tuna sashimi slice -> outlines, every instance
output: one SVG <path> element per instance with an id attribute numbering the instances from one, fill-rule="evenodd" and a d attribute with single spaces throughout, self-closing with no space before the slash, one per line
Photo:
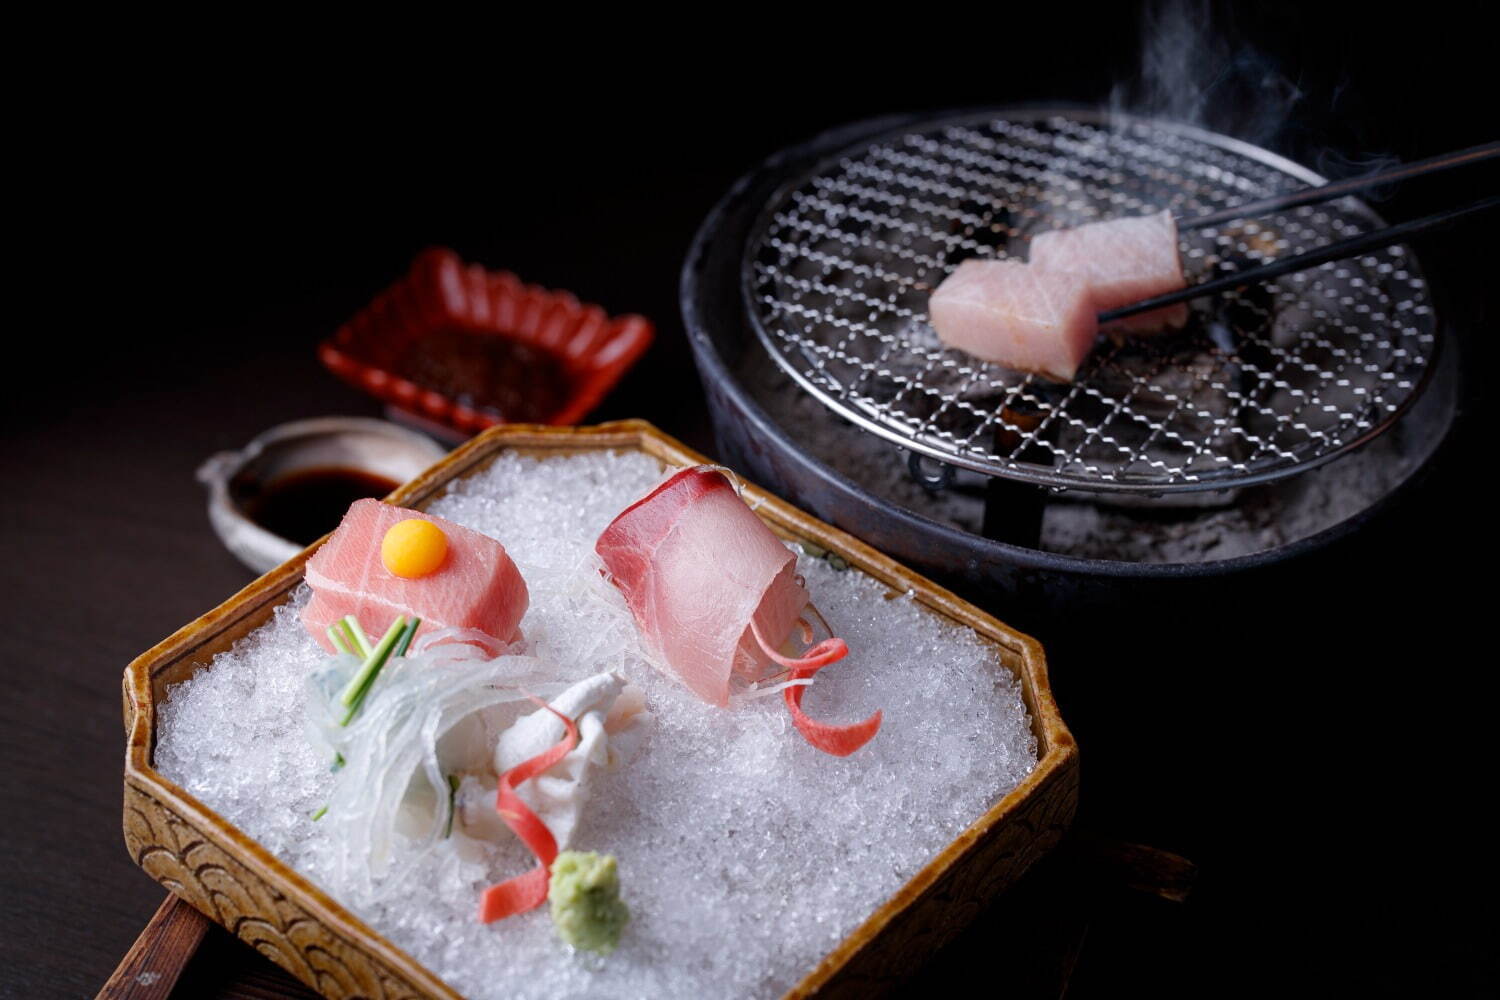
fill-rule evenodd
<path id="1" fill-rule="evenodd" d="M 1080 274 L 1088 278 L 1097 310 L 1105 311 L 1187 287 L 1179 255 L 1177 227 L 1171 214 L 1165 211 L 1151 215 L 1109 220 L 1037 235 L 1032 241 L 1029 261 L 1034 268 Z M 1184 303 L 1116 321 L 1120 327 L 1135 332 L 1154 332 L 1166 328 L 1181 328 L 1189 314 Z"/>
<path id="2" fill-rule="evenodd" d="M 1090 292 L 1088 279 L 1065 271 L 1041 271 L 1016 261 L 991 261 L 967 259 L 934 291 L 928 304 L 929 320 L 943 342 L 986 361 L 1068 382 L 1093 345 L 1097 334 L 1096 307 Z"/>
<path id="3" fill-rule="evenodd" d="M 788 636 L 809 599 L 807 591 L 795 574 L 795 556 L 742 501 L 723 474 L 705 466 L 680 470 L 619 515 L 601 535 L 595 547 L 653 649 L 690 689 L 710 703 L 727 706 L 731 676 L 737 672 L 756 679 L 771 662 L 749 631 L 753 620 L 762 634 L 780 642 Z"/>
<path id="4" fill-rule="evenodd" d="M 331 650 L 325 627 L 348 613 L 355 615 L 368 634 L 379 636 L 397 615 L 420 616 L 424 633 L 450 627 L 476 629 L 503 643 L 513 640 L 529 602 L 526 584 L 501 542 L 442 518 L 372 500 L 360 500 L 352 505 L 333 535 L 308 561 L 304 575 L 315 594 L 301 615 L 311 634 Z M 381 558 L 381 544 L 387 530 L 399 521 L 416 518 L 436 524 L 448 538 L 447 558 L 436 571 L 418 578 L 400 578 L 386 569 Z"/>

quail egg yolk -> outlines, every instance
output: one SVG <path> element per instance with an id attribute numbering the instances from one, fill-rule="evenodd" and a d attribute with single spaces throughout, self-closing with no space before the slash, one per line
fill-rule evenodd
<path id="1" fill-rule="evenodd" d="M 448 548 L 448 541 L 443 531 L 431 522 L 416 518 L 396 522 L 385 534 L 381 546 L 382 561 L 386 569 L 396 576 L 407 578 L 419 578 L 435 572 L 443 564 Z"/>

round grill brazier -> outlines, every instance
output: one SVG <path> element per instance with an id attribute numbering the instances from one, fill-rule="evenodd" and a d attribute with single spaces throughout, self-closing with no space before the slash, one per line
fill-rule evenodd
<path id="1" fill-rule="evenodd" d="M 1160 599 L 1164 587 L 1268 569 L 1327 547 L 1387 509 L 1434 456 L 1453 421 L 1458 393 L 1456 357 L 1410 249 L 1324 266 L 1295 281 L 1196 304 L 1191 351 L 1169 338 L 1144 348 L 1103 345 L 1071 390 L 970 363 L 924 340 L 925 293 L 965 256 L 1022 256 L 1030 234 L 1099 217 L 1169 208 L 1182 217 L 1322 180 L 1262 149 L 1192 129 L 1083 111 L 1018 109 L 935 117 L 897 116 L 842 127 L 771 157 L 737 183 L 710 213 L 691 246 L 681 275 L 681 305 L 723 458 L 782 496 L 960 590 L 1047 612 L 1095 603 Z M 1380 475 L 1363 493 L 1227 558 L 1134 552 L 1104 558 L 1043 548 L 1035 530 L 1043 507 L 1084 499 L 1109 510 L 1120 490 L 1142 522 L 1185 520 L 1260 502 L 1266 490 L 1310 491 L 1314 482 L 1365 479 L 1367 468 Z M 1321 211 L 1183 238 L 1190 280 L 1382 224 L 1367 206 L 1347 198 Z M 1079 160 L 1078 144 L 1096 143 L 1125 129 L 1108 151 L 1124 165 Z M 909 465 L 932 489 L 890 488 Z M 1157 138 L 1171 142 L 1170 162 L 1151 161 Z M 1374 454 L 1372 446 L 1400 437 L 1399 452 Z M 1194 178 L 1194 190 L 1176 189 L 1184 172 Z M 950 513 L 967 501 L 969 520 Z"/>

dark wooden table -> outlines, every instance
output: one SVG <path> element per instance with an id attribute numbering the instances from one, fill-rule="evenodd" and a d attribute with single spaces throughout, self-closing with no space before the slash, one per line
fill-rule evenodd
<path id="1" fill-rule="evenodd" d="M 661 341 L 596 417 L 642 416 L 710 454 L 713 438 L 676 310 L 676 272 L 691 231 L 735 175 L 763 154 L 837 122 L 897 108 L 1049 98 L 1099 100 L 1127 62 L 1118 40 L 1136 34 L 1129 9 L 1087 31 L 1076 61 L 1022 51 L 1007 65 L 920 82 L 883 78 L 817 102 L 796 102 L 796 81 L 744 83 L 750 63 L 684 53 L 665 84 L 603 88 L 585 109 L 558 97 L 520 122 L 528 143 L 472 139 L 478 100 L 445 117 L 435 95 L 390 93 L 359 107 L 230 89 L 213 126 L 177 103 L 140 105 L 104 91 L 95 141 L 154 151 L 108 192 L 125 223 L 72 231 L 70 268 L 126 273 L 126 288 L 71 290 L 69 322 L 16 333 L 4 405 L 0 659 L 8 681 L 1 707 L 0 997 L 92 996 L 162 901 L 162 890 L 131 864 L 120 839 L 120 671 L 132 657 L 251 579 L 210 533 L 195 467 L 280 421 L 322 414 L 375 414 L 379 408 L 320 369 L 312 347 L 431 243 L 659 323 Z M 1467 414 L 1443 460 L 1401 507 L 1354 538 L 1262 586 L 1232 585 L 1212 596 L 1219 612 L 1184 622 L 1180 609 L 1106 627 L 1097 619 L 1028 621 L 1048 648 L 1063 709 L 1084 749 L 1083 828 L 1099 836 L 1153 845 L 1192 858 L 1202 877 L 1188 904 L 1045 872 L 1003 901 L 915 981 L 920 990 L 990 981 L 1001 962 L 1026 971 L 1013 995 L 1047 994 L 1074 956 L 1073 995 L 1198 994 L 1234 989 L 1482 995 L 1495 989 L 1492 722 L 1497 688 L 1488 650 L 1494 515 L 1480 470 L 1492 464 L 1491 343 L 1498 314 L 1490 231 L 1432 241 L 1422 254 L 1464 334 Z M 1493 138 L 1488 121 L 1442 99 L 1493 92 L 1459 22 L 1381 28 L 1272 3 L 1259 26 L 1313 94 L 1285 145 L 1302 156 L 1317 143 L 1410 158 Z M 177 996 L 280 996 L 295 992 L 281 973 L 216 929 L 208 935 Z M 1391 215 L 1413 215 L 1464 194 L 1459 184 L 1383 205 Z M 415 150 L 388 138 L 393 118 L 447 138 Z M 1408 41 L 1427 61 L 1391 72 Z M 1053 968 L 1024 964 L 1032 951 L 1048 951 Z M 1081 953 L 1057 947 L 1089 927 Z"/>

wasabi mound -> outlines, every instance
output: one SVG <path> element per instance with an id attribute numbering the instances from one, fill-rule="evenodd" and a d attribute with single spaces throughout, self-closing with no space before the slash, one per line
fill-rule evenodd
<path id="1" fill-rule="evenodd" d="M 553 920 L 559 935 L 573 948 L 608 954 L 614 950 L 629 916 L 628 907 L 619 899 L 619 882 L 615 856 L 588 852 L 564 851 L 559 853 L 552 867 L 548 896 Z"/>

